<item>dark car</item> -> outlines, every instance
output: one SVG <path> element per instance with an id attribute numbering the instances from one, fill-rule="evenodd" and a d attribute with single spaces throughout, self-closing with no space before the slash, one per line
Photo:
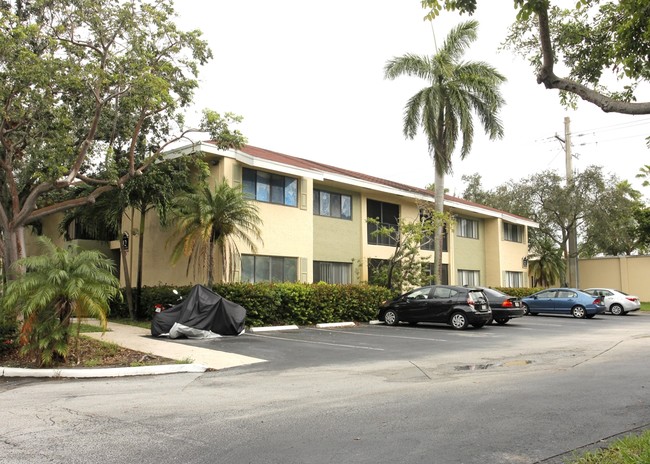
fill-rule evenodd
<path id="1" fill-rule="evenodd" d="M 525 312 L 535 316 L 539 313 L 556 314 L 570 314 L 577 318 L 591 318 L 606 311 L 606 307 L 603 302 L 602 298 L 594 296 L 580 290 L 573 288 L 550 288 L 552 289 L 543 290 L 527 297 L 522 298 L 522 302 Z"/>
<path id="2" fill-rule="evenodd" d="M 414 289 L 392 300 L 384 302 L 379 309 L 378 319 L 389 325 L 396 325 L 401 321 L 413 324 L 420 322 L 434 322 L 450 324 L 454 329 L 464 329 L 470 324 L 477 328 L 483 327 L 491 318 L 492 314 L 488 300 L 482 290 L 478 288 L 440 285 L 434 285 Z"/>
<path id="3" fill-rule="evenodd" d="M 498 290 L 489 288 L 481 288 L 488 299 L 492 312 L 492 319 L 500 325 L 506 324 L 510 319 L 523 317 L 525 314 L 520 298 L 508 295 Z"/>

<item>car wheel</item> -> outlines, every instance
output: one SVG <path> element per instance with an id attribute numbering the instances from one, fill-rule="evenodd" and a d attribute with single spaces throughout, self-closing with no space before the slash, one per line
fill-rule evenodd
<path id="1" fill-rule="evenodd" d="M 530 310 L 528 306 L 529 305 L 524 304 L 523 305 L 524 315 L 530 315 Z"/>
<path id="2" fill-rule="evenodd" d="M 397 313 L 393 310 L 387 310 L 384 315 L 384 320 L 387 325 L 395 326 L 399 323 L 399 319 Z"/>
<path id="3" fill-rule="evenodd" d="M 500 325 L 505 325 L 509 320 L 509 318 L 498 318 L 494 320 Z"/>
<path id="4" fill-rule="evenodd" d="M 468 325 L 468 321 L 466 316 L 462 313 L 460 312 L 457 312 L 453 313 L 450 319 L 450 323 L 453 328 L 459 330 L 465 329 Z"/>
<path id="5" fill-rule="evenodd" d="M 623 315 L 624 313 L 623 307 L 619 304 L 612 304 L 610 307 L 610 312 L 614 315 Z"/>
<path id="6" fill-rule="evenodd" d="M 576 318 L 584 318 L 586 317 L 586 313 L 585 309 L 581 306 L 574 306 L 571 310 L 571 314 Z"/>

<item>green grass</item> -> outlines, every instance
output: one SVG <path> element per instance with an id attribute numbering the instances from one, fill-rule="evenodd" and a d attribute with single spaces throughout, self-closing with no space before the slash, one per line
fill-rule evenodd
<path id="1" fill-rule="evenodd" d="M 111 322 L 127 325 L 130 325 L 148 329 L 151 328 L 151 321 L 134 321 L 129 318 L 111 318 L 110 321 Z"/>
<path id="2" fill-rule="evenodd" d="M 595 452 L 589 452 L 569 462 L 568 464 L 643 464 L 650 463 L 650 429 L 639 435 L 635 435 L 626 437 L 615 442 L 607 448 L 599 450 Z"/>
<path id="3" fill-rule="evenodd" d="M 650 311 L 650 302 L 641 302 L 641 311 Z"/>

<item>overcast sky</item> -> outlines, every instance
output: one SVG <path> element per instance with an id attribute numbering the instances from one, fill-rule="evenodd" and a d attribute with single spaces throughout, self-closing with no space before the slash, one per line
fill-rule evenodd
<path id="1" fill-rule="evenodd" d="M 215 56 L 200 72 L 200 87 L 195 97 L 196 107 L 189 119 L 197 118 L 203 108 L 242 115 L 245 121 L 239 126 L 251 145 L 421 187 L 433 182 L 433 168 L 424 137 L 408 140 L 403 137 L 403 109 L 408 99 L 427 84 L 418 78 L 402 77 L 392 81 L 383 79 L 383 68 L 388 59 L 408 53 L 430 55 L 435 52 L 434 38 L 441 45 L 450 28 L 469 17 L 446 12 L 432 24 L 424 21 L 420 0 L 332 0 L 324 2 L 307 2 L 303 0 L 177 0 L 178 23 L 184 29 L 201 29 Z M 564 117 L 570 117 L 575 169 L 582 170 L 592 164 L 603 166 L 605 171 L 631 182 L 650 198 L 650 188 L 643 189 L 635 176 L 641 166 L 650 162 L 644 138 L 649 134 L 650 116 L 630 116 L 607 114 L 587 103 L 580 103 L 578 111 L 566 110 L 560 105 L 557 92 L 537 84 L 532 70 L 522 58 L 498 49 L 516 15 L 511 1 L 503 1 L 488 11 L 486 5 L 498 2 L 480 2 L 476 18 L 479 22 L 478 40 L 472 45 L 465 58 L 489 62 L 509 79 L 502 89 L 506 104 L 501 113 L 506 135 L 501 141 L 491 141 L 483 135 L 480 123 L 476 120 L 474 148 L 465 160 L 453 157 L 453 175 L 446 178 L 446 186 L 452 195 L 461 196 L 464 186 L 460 176 L 480 172 L 486 189 L 508 182 L 516 182 L 536 172 L 551 169 L 565 176 L 565 151 L 556 134 L 564 138 Z"/>

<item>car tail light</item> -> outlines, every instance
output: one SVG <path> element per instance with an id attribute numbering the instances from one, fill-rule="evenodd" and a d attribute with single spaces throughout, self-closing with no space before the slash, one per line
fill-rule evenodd
<path id="1" fill-rule="evenodd" d="M 639 299 L 635 297 L 627 297 L 626 299 L 632 302 L 635 302 Z"/>
<path id="2" fill-rule="evenodd" d="M 501 305 L 502 307 L 506 308 L 510 308 L 514 306 L 512 301 L 510 300 L 504 300 Z"/>
<path id="3" fill-rule="evenodd" d="M 600 298 L 596 298 L 593 303 L 595 305 L 600 305 L 602 304 L 602 300 Z"/>
<path id="4" fill-rule="evenodd" d="M 471 296 L 468 296 L 467 301 L 467 305 L 469 305 L 473 310 L 475 302 Z"/>

